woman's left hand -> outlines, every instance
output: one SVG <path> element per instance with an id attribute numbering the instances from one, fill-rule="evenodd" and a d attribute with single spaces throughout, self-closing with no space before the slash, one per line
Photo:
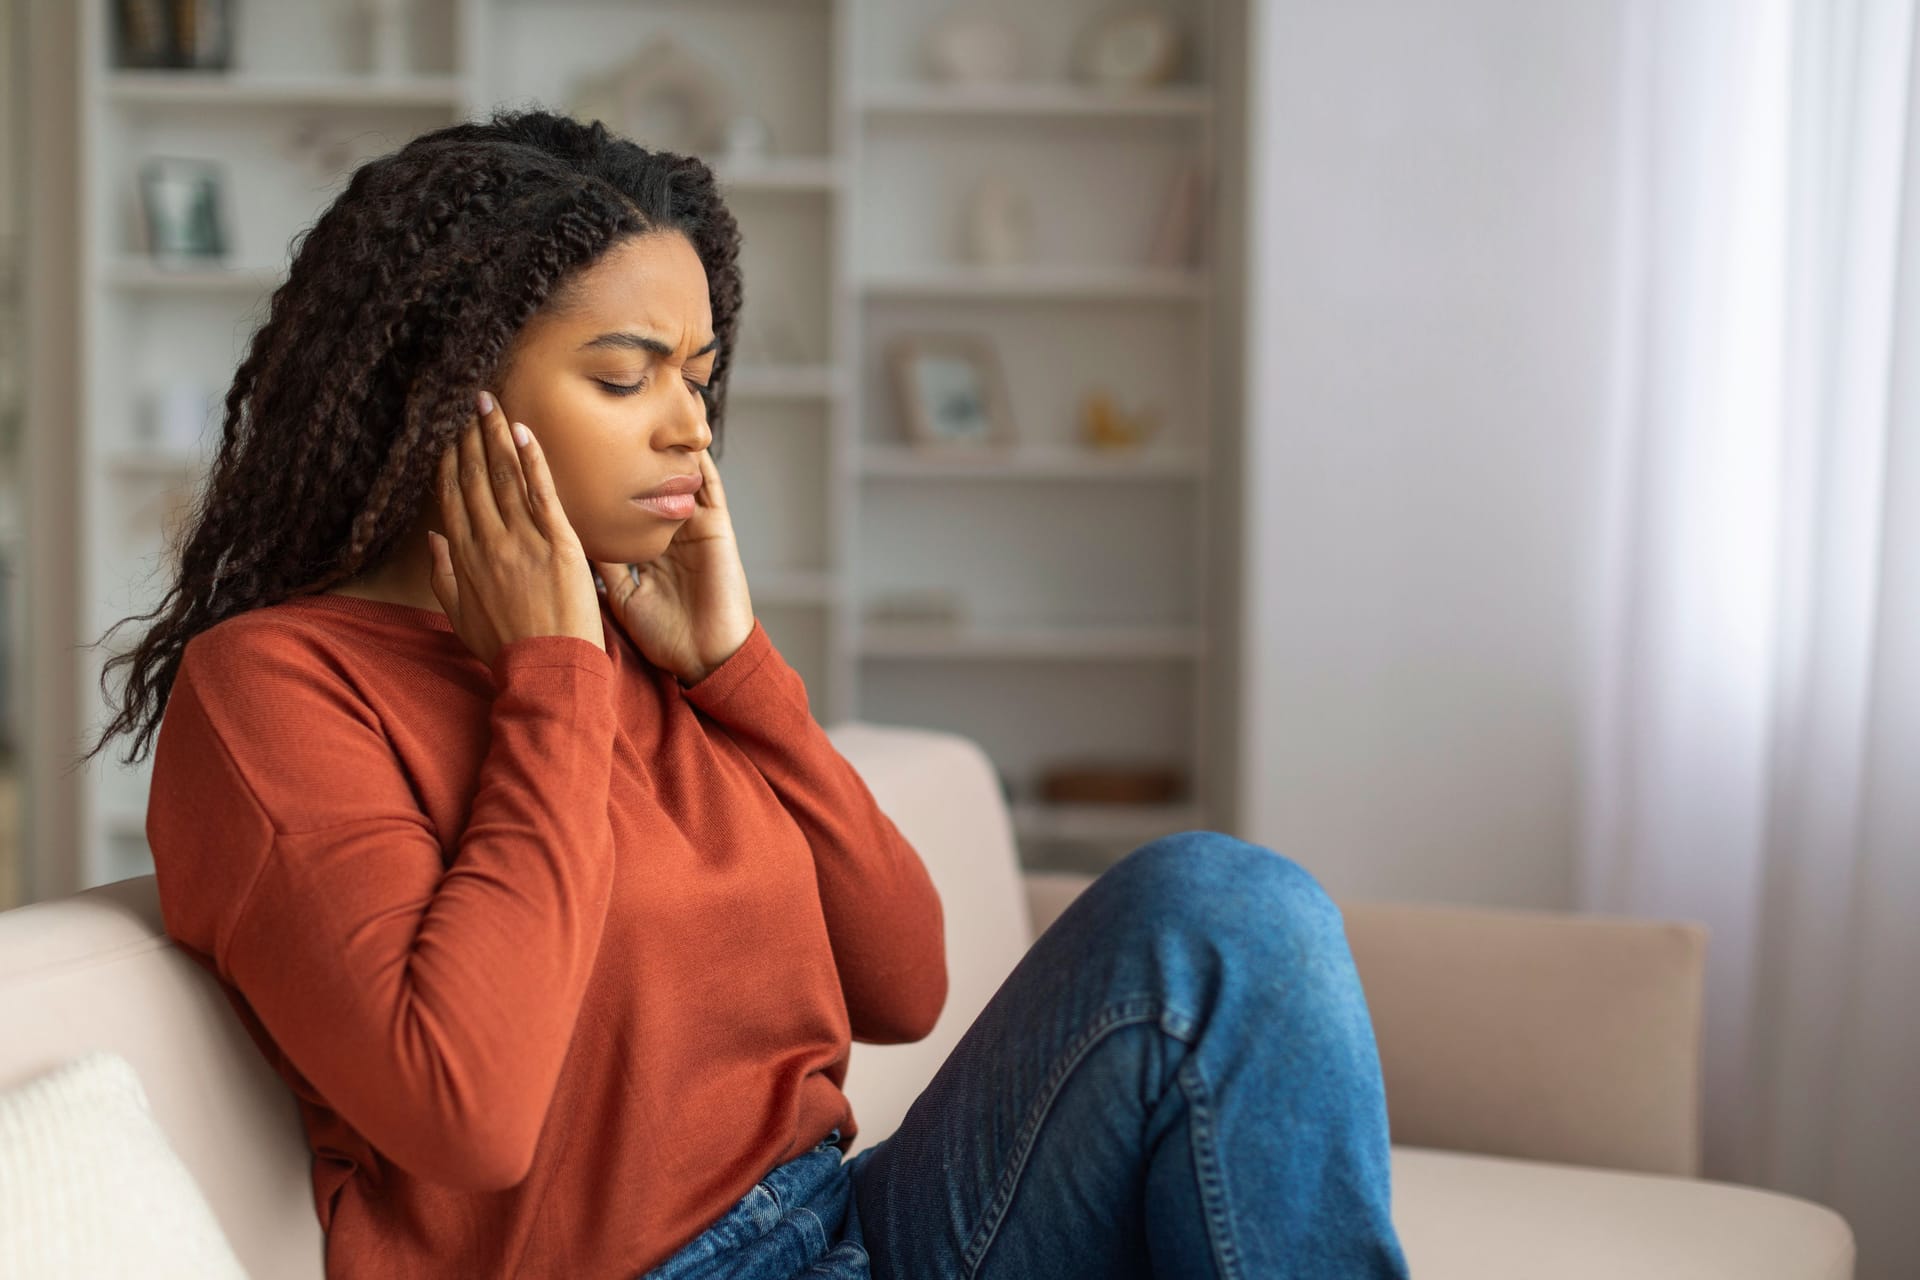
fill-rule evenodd
<path id="1" fill-rule="evenodd" d="M 627 566 L 592 561 L 605 585 L 614 614 L 643 656 L 653 664 L 676 675 L 684 687 L 698 682 L 738 650 L 752 632 L 754 613 L 722 482 L 708 451 L 698 453 L 704 483 L 696 495 L 696 508 L 657 560 L 639 565 L 636 577 Z"/>

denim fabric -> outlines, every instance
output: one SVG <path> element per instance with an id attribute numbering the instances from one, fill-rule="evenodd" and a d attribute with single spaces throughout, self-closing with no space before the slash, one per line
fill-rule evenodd
<path id="1" fill-rule="evenodd" d="M 729 1212 L 642 1280 L 855 1280 L 1032 1280 L 1153 1277 L 1245 1280 L 1405 1280 L 1408 1270 L 1390 1218 L 1389 1145 L 1383 1085 L 1368 1013 L 1337 908 L 1307 871 L 1272 850 L 1212 831 L 1185 831 L 1142 844 L 1096 879 L 1036 941 L 959 1042 L 893 1134 L 844 1160 L 836 1131 L 809 1153 L 777 1167 Z"/>
<path id="2" fill-rule="evenodd" d="M 836 1128 L 808 1153 L 776 1167 L 727 1212 L 665 1262 L 644 1273 L 643 1280 L 786 1280 L 790 1277 L 867 1277 L 872 1273 L 857 1231 L 849 1236 L 846 1228 L 851 1205 L 850 1163 L 837 1145 L 841 1131 Z"/>

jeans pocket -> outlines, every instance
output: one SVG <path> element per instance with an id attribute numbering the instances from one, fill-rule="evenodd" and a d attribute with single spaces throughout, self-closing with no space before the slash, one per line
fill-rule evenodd
<path id="1" fill-rule="evenodd" d="M 801 1276 L 807 1280 L 871 1280 L 871 1264 L 869 1255 L 860 1242 L 844 1238 L 814 1262 Z"/>
<path id="2" fill-rule="evenodd" d="M 758 1183 L 729 1210 L 671 1257 L 641 1276 L 637 1280 L 677 1280 L 699 1273 L 695 1271 L 717 1258 L 763 1237 L 783 1219 L 784 1211 L 777 1197 L 764 1182 Z"/>

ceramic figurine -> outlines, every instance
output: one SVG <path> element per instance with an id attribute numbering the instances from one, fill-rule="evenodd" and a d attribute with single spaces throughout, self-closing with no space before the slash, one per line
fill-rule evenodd
<path id="1" fill-rule="evenodd" d="M 970 198 L 966 226 L 966 256 L 969 261 L 982 266 L 1008 266 L 1025 260 L 1031 227 L 1031 209 L 1025 194 L 1004 177 L 990 174 L 976 184 Z"/>
<path id="2" fill-rule="evenodd" d="M 941 18 L 928 33 L 925 48 L 927 65 L 938 79 L 960 83 L 983 83 L 1002 82 L 1014 79 L 1020 72 L 1019 43 L 1016 32 L 1003 20 L 980 14 L 957 13 Z"/>

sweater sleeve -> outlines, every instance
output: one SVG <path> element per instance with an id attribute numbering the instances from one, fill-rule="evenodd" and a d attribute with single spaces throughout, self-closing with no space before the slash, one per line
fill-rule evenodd
<path id="1" fill-rule="evenodd" d="M 945 1004 L 948 986 L 942 904 L 922 859 L 879 806 L 865 783 L 811 714 L 803 680 L 778 651 L 757 617 L 748 638 L 734 654 L 682 693 L 696 707 L 722 725 L 760 771 L 804 833 L 813 852 L 819 893 L 855 1041 L 904 1044 L 930 1034 Z"/>
<path id="2" fill-rule="evenodd" d="M 476 1191 L 514 1186 L 528 1173 L 599 945 L 616 867 L 608 802 L 615 731 L 610 656 L 582 637 L 536 636 L 509 643 L 495 659 L 488 739 L 463 831 L 440 833 L 423 810 L 376 716 L 334 667 L 290 637 L 268 632 L 240 642 L 195 637 L 173 688 L 156 751 L 147 822 L 168 930 L 209 952 L 217 972 L 237 989 L 293 1067 L 382 1155 L 419 1178 Z"/>

